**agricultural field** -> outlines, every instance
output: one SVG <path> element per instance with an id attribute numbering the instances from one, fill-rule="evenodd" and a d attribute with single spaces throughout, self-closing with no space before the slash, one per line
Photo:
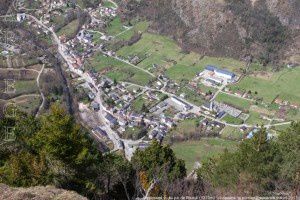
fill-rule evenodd
<path id="1" fill-rule="evenodd" d="M 170 134 L 171 135 L 182 135 L 187 136 L 193 134 L 197 131 L 197 120 L 195 119 L 188 119 L 183 121 L 182 121 L 178 123 L 178 125 L 174 128 Z"/>
<path id="2" fill-rule="evenodd" d="M 126 31 L 122 32 L 117 34 L 115 39 L 127 41 L 131 39 L 132 36 L 136 33 L 143 33 L 148 29 L 149 23 L 146 21 L 139 21 L 141 22 L 137 22 L 132 26 L 134 27 L 132 27 Z"/>
<path id="3" fill-rule="evenodd" d="M 213 156 L 217 156 L 218 154 L 223 152 L 226 149 L 230 150 L 228 151 L 233 151 L 237 148 L 238 142 L 219 138 L 201 138 L 201 140 L 199 141 L 191 141 L 176 143 L 172 145 L 172 148 L 174 152 L 177 157 L 184 160 L 187 168 L 188 173 L 191 172 L 194 167 L 195 163 L 196 162 L 200 162 Z"/>
<path id="4" fill-rule="evenodd" d="M 204 96 L 201 95 L 196 93 L 197 92 L 193 91 L 190 89 L 186 87 L 181 87 L 177 93 L 176 95 L 185 94 L 185 99 L 190 102 L 198 106 L 200 106 L 204 104 L 205 102 Z"/>
<path id="5" fill-rule="evenodd" d="M 221 119 L 223 120 L 221 121 L 224 121 L 231 124 L 235 124 L 238 125 L 243 124 L 243 120 L 242 119 L 233 117 L 229 115 L 227 115 Z"/>
<path id="6" fill-rule="evenodd" d="M 40 104 L 41 104 L 41 100 L 40 96 L 27 96 L 29 97 L 25 97 L 17 98 L 19 99 L 15 102 L 17 106 L 21 111 L 31 114 L 38 109 Z"/>
<path id="7" fill-rule="evenodd" d="M 102 4 L 104 7 L 111 8 L 115 8 L 115 5 L 111 2 L 106 0 L 102 2 L 104 3 Z"/>
<path id="8" fill-rule="evenodd" d="M 199 127 L 198 127 L 200 123 L 203 118 L 204 117 L 198 117 L 200 118 L 192 119 L 187 119 L 179 122 L 175 128 L 173 128 L 169 135 L 170 136 L 182 136 L 182 138 L 185 138 L 190 136 L 198 132 L 199 134 Z"/>
<path id="9" fill-rule="evenodd" d="M 221 132 L 220 134 L 221 138 L 232 140 L 242 140 L 244 138 L 245 134 L 244 132 L 243 132 L 238 128 L 226 126 Z"/>
<path id="10" fill-rule="evenodd" d="M 110 57 L 105 56 L 99 53 L 100 54 L 96 54 L 88 60 L 89 66 L 90 67 L 101 73 L 103 73 L 113 80 L 115 79 L 118 81 L 127 81 L 142 85 L 147 85 L 149 82 L 153 77 L 152 77 L 148 74 L 127 64 Z"/>
<path id="11" fill-rule="evenodd" d="M 67 38 L 70 37 L 76 33 L 79 23 L 79 20 L 77 19 L 70 22 L 70 23 L 60 29 L 57 34 L 59 35 L 57 36 L 60 36 L 65 35 Z"/>
<path id="12" fill-rule="evenodd" d="M 210 92 L 214 93 L 218 90 L 217 89 L 213 87 L 209 87 L 201 83 L 198 83 L 198 87 L 201 91 L 201 92 L 205 93 L 209 93 Z"/>
<path id="13" fill-rule="evenodd" d="M 170 78 L 176 81 L 186 80 L 190 80 L 195 77 L 197 73 L 203 70 L 206 65 L 210 64 L 218 66 L 238 73 L 241 68 L 244 68 L 244 63 L 233 59 L 227 58 L 221 58 L 202 56 L 193 52 L 188 53 L 182 52 L 181 48 L 171 39 L 165 36 L 157 35 L 156 34 L 144 33 L 141 39 L 136 43 L 130 46 L 126 46 L 117 51 L 117 54 L 126 58 L 134 56 L 138 56 L 142 61 L 137 65 L 150 71 L 153 71 L 154 73 L 163 72 Z M 154 64 L 158 66 L 156 69 L 152 69 Z"/>
<path id="14" fill-rule="evenodd" d="M 234 91 L 240 90 L 243 91 L 255 91 L 258 93 L 254 97 L 262 98 L 265 103 L 269 104 L 274 101 L 274 99 L 278 96 L 280 99 L 290 101 L 288 102 L 296 103 L 300 104 L 300 78 L 299 80 L 300 74 L 300 67 L 292 69 L 285 69 L 279 72 L 262 72 L 255 75 L 248 76 L 244 78 L 236 85 L 232 85 L 231 88 Z"/>
<path id="15" fill-rule="evenodd" d="M 271 128 L 271 129 L 279 133 L 282 132 L 289 130 L 287 129 L 290 128 L 290 124 L 285 124 L 287 125 L 275 126 Z"/>
<path id="16" fill-rule="evenodd" d="M 232 105 L 238 108 L 245 110 L 249 110 L 251 105 L 254 103 L 248 100 L 233 96 L 232 96 L 228 94 L 223 93 L 219 93 L 216 98 L 215 100 L 219 102 L 222 102 L 227 104 Z"/>
<path id="17" fill-rule="evenodd" d="M 260 126 L 265 125 L 269 123 L 269 121 L 262 118 L 260 113 L 251 111 L 249 113 L 249 117 L 246 121 L 245 123 L 251 125 L 255 125 L 253 126 L 257 125 Z"/>
<path id="18" fill-rule="evenodd" d="M 38 88 L 35 80 L 27 81 L 20 80 L 15 82 L 15 89 L 16 91 L 14 95 L 18 95 L 27 94 L 36 94 L 34 93 L 38 94 Z"/>
<path id="19" fill-rule="evenodd" d="M 126 29 L 123 25 L 121 21 L 120 17 L 115 17 L 108 25 L 108 27 L 106 29 L 107 34 L 113 36 L 126 30 Z"/>

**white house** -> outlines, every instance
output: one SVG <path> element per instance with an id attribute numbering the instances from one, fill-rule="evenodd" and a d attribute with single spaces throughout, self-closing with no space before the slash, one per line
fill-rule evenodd
<path id="1" fill-rule="evenodd" d="M 17 13 L 17 21 L 21 22 L 25 20 L 26 18 L 26 17 L 25 13 Z"/>

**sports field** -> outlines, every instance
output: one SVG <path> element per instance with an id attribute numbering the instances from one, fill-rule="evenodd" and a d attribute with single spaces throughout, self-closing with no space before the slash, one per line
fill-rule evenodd
<path id="1" fill-rule="evenodd" d="M 224 151 L 226 148 L 230 151 L 234 151 L 236 149 L 238 142 L 217 138 L 203 138 L 199 141 L 191 141 L 176 143 L 172 146 L 172 148 L 178 158 L 183 159 L 185 162 L 188 173 L 191 172 L 195 164 L 195 162 L 200 162 L 210 157 L 215 156 L 220 153 Z"/>
<path id="2" fill-rule="evenodd" d="M 239 90 L 247 91 L 251 90 L 253 92 L 258 91 L 256 97 L 261 97 L 265 103 L 270 103 L 278 96 L 280 99 L 295 103 L 300 103 L 300 67 L 293 69 L 285 69 L 279 72 L 272 73 L 267 76 L 248 76 L 242 79 L 237 85 L 231 86 L 232 91 Z"/>

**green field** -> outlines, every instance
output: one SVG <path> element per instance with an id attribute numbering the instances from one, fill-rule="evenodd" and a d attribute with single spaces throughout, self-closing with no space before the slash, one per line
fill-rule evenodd
<path id="1" fill-rule="evenodd" d="M 192 141 L 176 143 L 172 146 L 172 148 L 178 158 L 183 159 L 185 162 L 188 172 L 191 172 L 194 166 L 195 162 L 199 161 L 200 162 L 208 158 L 216 155 L 224 151 L 226 148 L 231 151 L 235 150 L 237 146 L 238 142 L 216 138 L 203 138 L 199 141 Z"/>
<path id="2" fill-rule="evenodd" d="M 143 68 L 150 70 L 154 70 L 154 73 L 161 72 L 165 72 L 167 76 L 172 79 L 177 81 L 186 80 L 191 80 L 199 72 L 203 70 L 205 66 L 209 64 L 216 65 L 222 68 L 226 68 L 235 72 L 239 71 L 239 69 L 244 67 L 244 63 L 233 59 L 227 58 L 218 58 L 212 57 L 202 56 L 193 52 L 187 53 L 182 52 L 181 48 L 177 45 L 175 41 L 165 36 L 158 35 L 156 34 L 144 33 L 139 41 L 133 45 L 124 47 L 119 50 L 117 54 L 126 58 L 137 55 L 139 57 L 144 59 L 138 65 Z M 158 69 L 152 69 L 153 64 L 158 65 Z"/>
<path id="3" fill-rule="evenodd" d="M 30 94 L 38 93 L 38 88 L 35 80 L 29 81 L 23 81 L 19 80 L 21 81 L 16 81 L 15 84 L 15 91 L 16 89 L 15 95 Z"/>
<path id="4" fill-rule="evenodd" d="M 202 106 L 205 102 L 205 100 L 204 96 L 201 95 L 196 93 L 196 92 L 186 87 L 181 87 L 177 93 L 177 95 L 179 95 L 183 93 L 186 95 L 185 98 L 185 99 L 194 104 L 198 106 Z"/>
<path id="5" fill-rule="evenodd" d="M 197 133 L 197 121 L 199 121 L 199 119 L 186 119 L 188 120 L 184 120 L 178 123 L 176 127 L 171 131 L 170 135 L 174 136 L 175 135 L 180 135 L 185 136 L 185 137 L 195 133 L 196 131 Z"/>
<path id="6" fill-rule="evenodd" d="M 249 117 L 246 121 L 245 123 L 251 125 L 257 125 L 262 126 L 260 125 L 265 125 L 270 121 L 265 120 L 261 118 L 259 113 L 250 111 L 249 113 Z"/>
<path id="7" fill-rule="evenodd" d="M 223 120 L 221 121 L 224 121 L 231 124 L 237 124 L 238 125 L 243 124 L 243 120 L 238 118 L 233 117 L 229 115 L 227 115 L 221 119 Z"/>
<path id="8" fill-rule="evenodd" d="M 252 105 L 252 102 L 241 98 L 236 97 L 223 93 L 219 93 L 216 98 L 215 100 L 219 102 L 221 102 L 232 105 L 238 108 L 246 110 L 249 110 L 251 105 Z"/>
<path id="9" fill-rule="evenodd" d="M 147 21 L 140 21 L 142 22 L 138 22 L 135 24 L 133 26 L 130 30 L 124 31 L 124 32 L 117 35 L 116 38 L 120 40 L 124 40 L 126 41 L 130 40 L 132 36 L 136 33 L 141 33 L 145 32 L 148 28 L 149 24 Z"/>
<path id="10" fill-rule="evenodd" d="M 127 127 L 125 131 L 122 136 L 123 138 L 128 139 L 132 139 L 136 140 L 141 138 L 145 136 L 145 134 L 142 134 L 142 128 L 140 127 Z"/>
<path id="11" fill-rule="evenodd" d="M 198 87 L 203 93 L 211 92 L 214 93 L 218 90 L 217 89 L 213 87 L 209 87 L 201 83 L 200 84 L 199 82 Z"/>
<path id="12" fill-rule="evenodd" d="M 88 60 L 89 64 L 89 66 L 93 68 L 97 71 L 102 71 L 100 70 L 108 69 L 108 72 L 105 73 L 108 77 L 112 79 L 116 79 L 118 81 L 127 81 L 132 82 L 138 84 L 145 85 L 149 83 L 149 81 L 154 77 L 152 77 L 148 74 L 127 64 L 110 57 L 107 57 L 99 53 L 99 54 L 94 55 L 93 57 Z"/>
<path id="13" fill-rule="evenodd" d="M 41 102 L 41 98 L 37 96 L 33 96 L 35 97 L 26 97 L 22 99 L 24 100 L 20 99 L 19 98 L 19 102 L 16 103 L 18 107 L 20 110 L 30 114 L 33 114 L 33 110 L 34 112 L 39 106 Z"/>
<path id="14" fill-rule="evenodd" d="M 280 133 L 281 132 L 287 131 L 290 126 L 288 123 L 287 125 L 275 126 L 270 129 L 274 130 L 275 130 L 275 131 Z"/>
<path id="15" fill-rule="evenodd" d="M 103 6 L 109 8 L 115 8 L 115 5 L 111 2 L 106 0 L 104 1 L 103 2 Z"/>
<path id="16" fill-rule="evenodd" d="M 233 140 L 240 140 L 244 138 L 245 133 L 244 133 L 238 128 L 226 126 L 225 127 L 222 131 L 221 134 L 221 138 Z"/>
<path id="17" fill-rule="evenodd" d="M 296 103 L 300 103 L 300 78 L 299 80 L 300 74 L 300 68 L 293 69 L 285 69 L 279 72 L 276 72 L 272 74 L 271 78 L 267 79 L 262 79 L 264 78 L 258 77 L 248 76 L 242 79 L 237 85 L 231 86 L 231 90 L 242 90 L 247 91 L 251 90 L 252 92 L 257 91 L 256 97 L 262 97 L 264 102 L 271 103 L 277 96 L 281 99 Z"/>
<path id="18" fill-rule="evenodd" d="M 65 35 L 67 37 L 69 37 L 75 34 L 77 30 L 79 24 L 79 20 L 78 19 L 71 21 L 71 22 L 59 30 L 57 34 L 60 36 Z"/>
<path id="19" fill-rule="evenodd" d="M 123 26 L 122 22 L 121 21 L 120 17 L 117 17 L 113 19 L 109 24 L 106 30 L 106 31 L 109 35 L 113 35 L 112 36 L 117 34 L 125 30 L 126 30 Z"/>

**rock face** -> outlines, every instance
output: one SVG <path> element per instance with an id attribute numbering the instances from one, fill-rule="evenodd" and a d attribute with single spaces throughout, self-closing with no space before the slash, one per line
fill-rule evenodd
<path id="1" fill-rule="evenodd" d="M 291 56 L 299 53 L 300 46 L 296 45 L 299 41 L 300 29 L 300 0 L 197 0 L 129 0 L 131 11 L 130 13 L 137 13 L 146 17 L 154 22 L 153 28 L 161 33 L 172 36 L 181 44 L 202 54 L 221 56 L 227 56 L 237 58 L 242 58 L 246 55 L 251 55 L 266 62 L 285 59 L 282 53 L 288 51 Z M 137 2 L 138 6 L 132 6 L 133 1 Z"/>
<path id="2" fill-rule="evenodd" d="M 83 197 L 76 193 L 75 192 L 58 189 L 52 186 L 47 186 L 45 187 L 41 186 L 26 188 L 13 188 L 3 184 L 0 184 L 0 199 L 7 200 L 33 200 L 31 199 L 38 200 L 54 200 L 52 199 L 59 200 L 87 200 L 87 198 Z"/>

